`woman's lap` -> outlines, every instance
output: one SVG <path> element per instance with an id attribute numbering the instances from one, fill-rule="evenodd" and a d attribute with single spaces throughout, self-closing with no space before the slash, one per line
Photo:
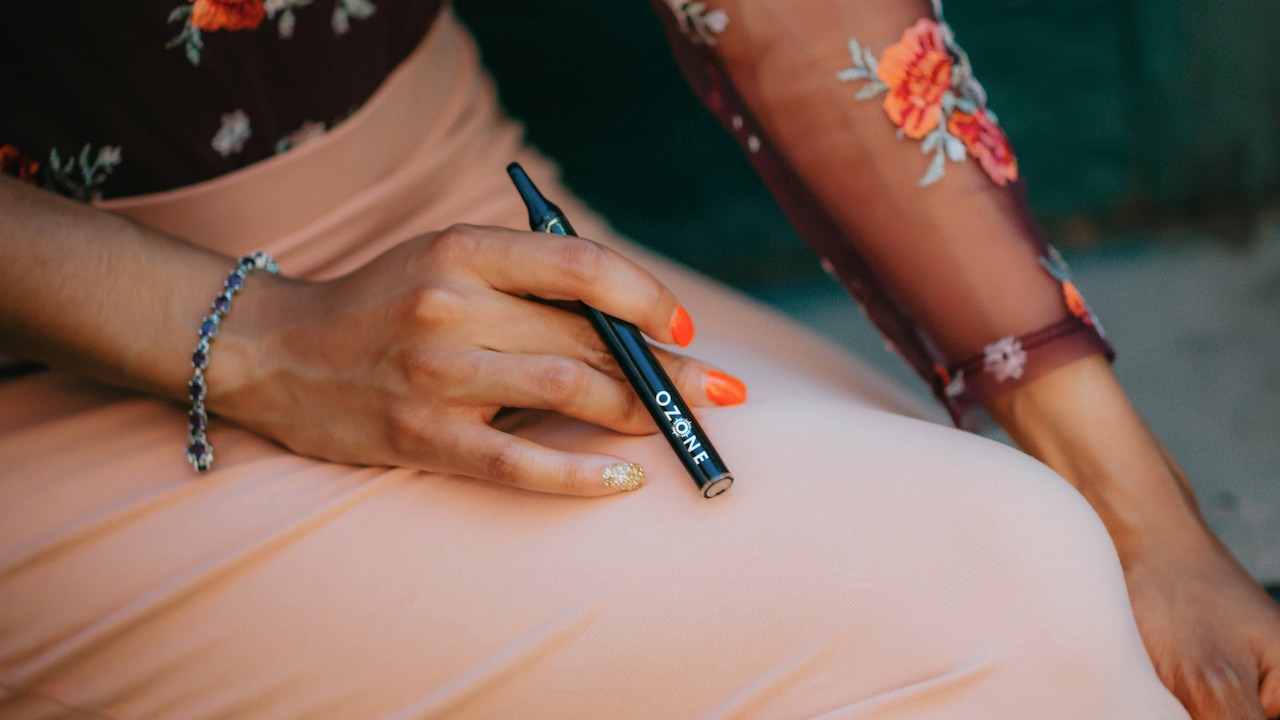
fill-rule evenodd
<path id="1" fill-rule="evenodd" d="M 219 464 L 211 475 L 193 479 L 181 456 L 182 410 L 163 402 L 102 390 L 67 375 L 48 373 L 0 385 L 0 501 L 15 521 L 0 532 L 0 677 L 13 712 L 41 698 L 113 717 L 813 717 L 1025 717 L 1109 716 L 1178 717 L 1150 669 L 1129 613 L 1118 564 L 1102 526 L 1072 489 L 1036 461 L 979 438 L 853 403 L 799 399 L 762 388 L 747 406 L 701 411 L 707 428 L 739 479 L 730 493 L 704 501 L 660 437 L 626 437 L 547 413 L 511 418 L 515 431 L 553 445 L 614 452 L 645 464 L 651 480 L 640 492 L 589 500 L 540 495 L 468 480 L 399 470 L 348 468 L 300 458 L 234 427 L 214 427 Z M 56 409 L 40 422 L 14 428 L 15 402 L 37 396 Z"/>

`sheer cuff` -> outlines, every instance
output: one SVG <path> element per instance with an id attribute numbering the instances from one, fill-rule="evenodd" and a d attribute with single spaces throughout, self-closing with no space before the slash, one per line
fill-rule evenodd
<path id="1" fill-rule="evenodd" d="M 936 364 L 931 381 L 933 393 L 945 406 L 957 426 L 972 429 L 978 424 L 971 411 L 990 400 L 1035 380 L 1057 368 L 1089 355 L 1104 354 L 1110 362 L 1115 356 L 1114 350 L 1102 334 L 1095 318 L 1073 315 L 1046 327 L 1020 337 L 1008 336 L 987 345 L 983 352 L 946 367 Z"/>

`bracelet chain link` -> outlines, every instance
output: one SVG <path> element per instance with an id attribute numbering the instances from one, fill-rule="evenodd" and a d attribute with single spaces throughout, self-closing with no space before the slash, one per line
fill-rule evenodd
<path id="1" fill-rule="evenodd" d="M 246 276 L 255 271 L 262 270 L 273 274 L 278 272 L 278 266 L 270 254 L 255 251 L 243 257 L 225 280 L 223 292 L 213 301 L 210 314 L 203 319 L 198 332 L 199 340 L 192 354 L 193 377 L 189 384 L 189 396 L 193 404 L 189 416 L 189 430 L 186 457 L 197 472 L 207 471 L 213 463 L 213 449 L 206 436 L 208 418 L 204 403 L 207 392 L 207 386 L 204 373 L 209 364 L 211 342 L 217 335 L 222 319 L 228 312 L 235 295 L 242 289 Z"/>

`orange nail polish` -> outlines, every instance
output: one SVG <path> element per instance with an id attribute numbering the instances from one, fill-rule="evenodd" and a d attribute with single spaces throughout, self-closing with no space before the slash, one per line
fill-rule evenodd
<path id="1" fill-rule="evenodd" d="M 671 324 L 670 329 L 676 344 L 681 347 L 687 347 L 693 340 L 695 333 L 694 326 L 689 315 L 682 306 L 677 306 L 674 317 Z"/>
<path id="2" fill-rule="evenodd" d="M 708 370 L 705 389 L 709 398 L 719 406 L 729 406 L 745 403 L 747 392 L 745 384 L 737 378 L 716 370 Z"/>

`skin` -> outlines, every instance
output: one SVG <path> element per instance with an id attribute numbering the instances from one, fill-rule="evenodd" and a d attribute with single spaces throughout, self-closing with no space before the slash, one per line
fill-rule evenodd
<path id="1" fill-rule="evenodd" d="M 671 343 L 677 298 L 650 274 L 609 249 L 585 239 L 492 228 L 457 226 L 408 240 L 349 275 L 328 282 L 310 283 L 259 272 L 250 277 L 220 329 L 208 372 L 207 409 L 303 454 L 353 464 L 402 466 L 463 475 L 543 492 L 590 496 L 618 492 L 604 484 L 604 468 L 628 461 L 607 455 L 555 451 L 495 429 L 488 424 L 502 407 L 550 409 L 625 433 L 650 433 L 658 430 L 587 320 L 555 302 L 580 300 L 634 324 L 657 341 Z M 0 176 L 0 350 L 185 402 L 195 332 L 235 261 L 122 219 Z M 707 406 L 707 364 L 655 348 L 655 353 L 690 405 Z"/>
<path id="2" fill-rule="evenodd" d="M 625 458 L 554 451 L 498 431 L 488 424 L 502 407 L 546 408 L 632 434 L 656 430 L 587 321 L 562 303 L 579 299 L 635 324 L 658 342 L 670 342 L 677 299 L 651 275 L 620 256 L 587 240 L 499 229 L 459 226 L 409 240 L 347 276 L 319 284 L 259 273 L 250 278 L 220 330 L 208 376 L 210 410 L 308 456 L 360 464 L 386 464 L 454 473 L 556 494 L 599 495 L 616 492 L 603 484 L 602 469 Z M 1022 447 L 1071 481 L 1099 513 L 1116 543 L 1140 630 L 1161 678 L 1199 720 L 1258 720 L 1280 716 L 1280 611 L 1213 536 L 1201 519 L 1187 479 L 1138 416 L 1103 359 L 1094 356 L 1063 367 L 992 402 L 989 409 Z M 184 402 L 196 329 L 235 260 L 0 176 L 0 350 Z M 706 406 L 706 364 L 657 349 L 659 358 L 691 404 Z"/>

